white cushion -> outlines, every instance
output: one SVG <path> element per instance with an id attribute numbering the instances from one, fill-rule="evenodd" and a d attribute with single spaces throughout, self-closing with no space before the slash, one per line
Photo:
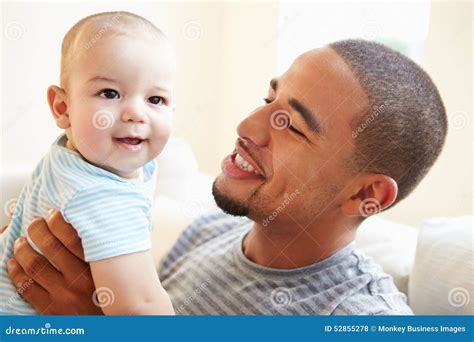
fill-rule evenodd
<path id="1" fill-rule="evenodd" d="M 172 137 L 167 144 L 165 148 L 157 159 L 158 176 L 153 213 L 153 225 L 152 242 L 155 264 L 158 264 L 167 251 L 172 247 L 182 231 L 196 218 L 216 206 L 211 191 L 214 178 L 199 172 L 197 161 L 190 145 L 183 139 Z"/>
<path id="2" fill-rule="evenodd" d="M 415 314 L 446 315 L 474 315 L 474 306 L 472 302 L 474 294 L 473 233 L 473 226 L 474 216 L 465 216 L 457 218 L 441 218 L 425 221 L 419 235 L 416 257 L 409 283 L 409 303 Z"/>
<path id="3" fill-rule="evenodd" d="M 215 202 L 205 195 L 199 199 L 196 197 L 192 198 L 187 201 L 180 201 L 163 196 L 159 196 L 155 198 L 154 206 L 152 214 L 153 218 L 152 245 L 152 251 L 156 267 L 159 265 L 163 257 L 173 246 L 181 233 L 192 221 L 205 213 L 215 207 Z"/>
<path id="4" fill-rule="evenodd" d="M 158 170 L 156 196 L 167 196 L 168 198 L 182 201 L 195 196 L 201 197 L 203 193 L 210 193 L 211 188 L 208 181 L 203 181 L 203 179 L 197 180 L 200 174 L 198 168 L 198 164 L 194 154 L 190 145 L 183 139 L 175 137 L 171 137 L 166 146 L 157 158 L 157 170 Z"/>
<path id="5" fill-rule="evenodd" d="M 407 294 L 409 277 L 413 264 L 415 255 L 418 230 L 414 227 L 398 223 L 376 216 L 368 217 L 358 228 L 356 240 L 356 245 L 367 255 L 373 258 L 383 269 L 388 274 L 392 276 L 395 284 L 400 291 Z"/>

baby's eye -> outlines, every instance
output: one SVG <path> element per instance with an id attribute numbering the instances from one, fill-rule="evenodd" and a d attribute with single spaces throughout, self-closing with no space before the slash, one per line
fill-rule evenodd
<path id="1" fill-rule="evenodd" d="M 152 96 L 148 98 L 148 101 L 153 104 L 155 105 L 159 105 L 163 104 L 164 100 L 162 97 L 158 96 Z"/>
<path id="2" fill-rule="evenodd" d="M 118 92 L 112 89 L 104 89 L 100 91 L 98 95 L 104 98 L 109 99 L 113 99 L 120 98 L 120 96 Z"/>

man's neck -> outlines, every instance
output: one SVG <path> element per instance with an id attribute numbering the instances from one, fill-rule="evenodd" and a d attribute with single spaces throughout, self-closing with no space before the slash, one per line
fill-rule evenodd
<path id="1" fill-rule="evenodd" d="M 290 269 L 304 267 L 326 259 L 347 245 L 355 239 L 356 228 L 349 229 L 347 225 L 343 224 L 334 224 L 321 222 L 310 226 L 305 229 L 301 228 L 295 223 L 291 229 L 274 226 L 265 227 L 257 223 L 255 223 L 243 242 L 243 252 L 248 259 L 262 266 L 281 269 Z"/>

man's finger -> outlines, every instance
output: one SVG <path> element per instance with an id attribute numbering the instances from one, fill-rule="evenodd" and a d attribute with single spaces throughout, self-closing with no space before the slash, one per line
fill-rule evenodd
<path id="1" fill-rule="evenodd" d="M 64 281 L 63 277 L 60 272 L 51 265 L 48 261 L 33 250 L 24 237 L 19 237 L 14 244 L 14 255 L 16 260 L 27 275 L 44 288 L 51 293 L 51 291 L 60 288 Z"/>
<path id="2" fill-rule="evenodd" d="M 8 227 L 8 225 L 3 226 L 0 230 L 0 234 L 2 234 Z"/>
<path id="3" fill-rule="evenodd" d="M 47 220 L 48 225 L 49 229 L 59 241 L 69 249 L 74 255 L 84 261 L 84 254 L 82 245 L 81 240 L 76 231 L 71 225 L 65 222 L 60 212 L 56 210 L 54 210 Z"/>
<path id="4" fill-rule="evenodd" d="M 42 219 L 34 219 L 28 228 L 28 234 L 32 241 L 49 261 L 61 271 L 67 273 L 64 271 L 79 273 L 88 266 L 84 262 L 66 248 L 60 240 L 56 238 L 48 228 L 47 223 Z"/>
<path id="5" fill-rule="evenodd" d="M 19 295 L 25 299 L 29 303 L 39 312 L 40 312 L 50 304 L 51 300 L 48 292 L 35 282 L 32 278 L 28 276 L 17 262 L 13 259 L 7 263 L 7 267 L 9 276 L 12 282 L 16 288 Z"/>

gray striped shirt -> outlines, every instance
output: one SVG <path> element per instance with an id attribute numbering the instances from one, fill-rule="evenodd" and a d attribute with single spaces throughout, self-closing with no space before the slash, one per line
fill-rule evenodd
<path id="1" fill-rule="evenodd" d="M 351 243 L 328 258 L 311 265 L 295 269 L 275 269 L 257 265 L 246 258 L 242 250 L 243 239 L 252 226 L 252 221 L 246 218 L 234 217 L 219 211 L 201 217 L 195 221 L 185 230 L 163 262 L 159 273 L 164 288 L 168 291 L 177 314 L 186 315 L 409 315 L 413 314 L 407 304 L 405 295 L 399 292 L 393 282 L 392 277 L 384 273 L 381 267 L 355 247 L 355 242 Z"/>

